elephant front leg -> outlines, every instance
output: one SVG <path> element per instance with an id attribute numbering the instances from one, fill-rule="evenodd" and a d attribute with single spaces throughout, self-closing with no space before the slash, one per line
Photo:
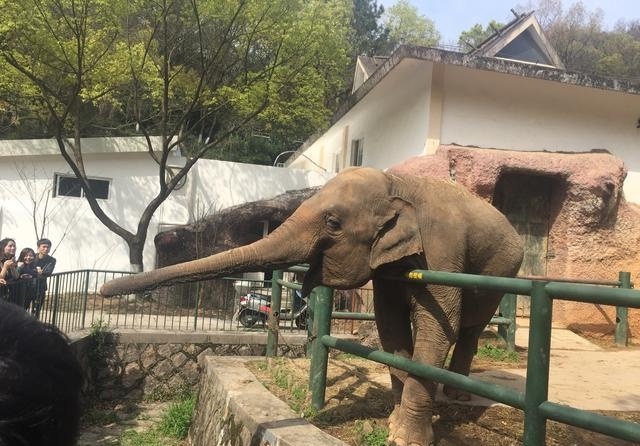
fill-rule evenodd
<path id="1" fill-rule="evenodd" d="M 438 367 L 443 367 L 448 352 L 457 335 L 460 303 L 459 290 L 451 288 L 430 286 L 426 292 L 422 291 L 415 294 L 412 299 L 412 319 L 415 330 L 413 360 Z M 435 382 L 410 375 L 405 379 L 400 407 L 390 416 L 389 441 L 399 446 L 426 446 L 434 444 L 434 436 L 432 424 L 433 407 L 437 385 Z"/>
<path id="2" fill-rule="evenodd" d="M 374 279 L 374 306 L 377 328 L 382 348 L 386 352 L 408 358 L 413 357 L 413 334 L 411 328 L 411 312 L 409 296 L 404 291 L 403 287 L 399 285 L 397 281 L 390 281 L 382 279 Z M 404 384 L 408 375 L 405 371 L 390 367 L 389 371 L 394 405 L 394 409 L 390 417 L 390 424 L 393 424 L 400 407 Z"/>

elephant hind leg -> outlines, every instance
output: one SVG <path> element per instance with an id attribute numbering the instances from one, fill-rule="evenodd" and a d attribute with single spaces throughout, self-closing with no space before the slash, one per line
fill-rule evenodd
<path id="1" fill-rule="evenodd" d="M 489 294 L 483 293 L 463 292 L 463 299 L 461 327 L 455 345 L 449 366 L 449 370 L 453 372 L 468 376 L 470 371 L 472 361 L 477 351 L 478 343 L 480 337 L 493 316 L 503 295 L 493 293 Z M 470 400 L 471 396 L 469 392 L 445 385 L 442 390 L 449 398 L 461 401 L 466 401 Z"/>
<path id="2" fill-rule="evenodd" d="M 484 324 L 471 327 L 464 327 L 460 329 L 459 336 L 454 348 L 449 366 L 449 370 L 453 372 L 468 376 L 470 371 L 471 362 L 477 350 L 477 346 L 479 338 L 486 326 Z M 470 392 L 445 385 L 443 391 L 445 395 L 452 399 L 460 401 L 469 401 L 471 397 Z"/>

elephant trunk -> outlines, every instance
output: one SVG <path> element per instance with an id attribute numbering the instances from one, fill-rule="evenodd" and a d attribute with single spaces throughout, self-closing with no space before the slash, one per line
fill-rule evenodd
<path id="1" fill-rule="evenodd" d="M 266 237 L 254 243 L 209 256 L 204 258 L 112 280 L 103 284 L 100 293 L 105 296 L 109 296 L 132 293 L 168 285 L 216 278 L 235 273 L 248 272 L 266 269 L 277 269 L 300 263 L 307 262 L 311 256 L 312 248 L 310 244 L 295 241 L 301 238 L 300 229 L 308 226 L 297 224 L 291 217 L 277 229 Z"/>

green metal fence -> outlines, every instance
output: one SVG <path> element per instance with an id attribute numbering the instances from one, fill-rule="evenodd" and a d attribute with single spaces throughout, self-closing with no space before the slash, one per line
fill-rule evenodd
<path id="1" fill-rule="evenodd" d="M 411 374 L 468 391 L 525 411 L 524 426 L 524 446 L 537 446 L 545 444 L 546 420 L 553 420 L 629 441 L 640 442 L 640 424 L 600 415 L 548 401 L 548 395 L 552 305 L 554 299 L 603 304 L 623 307 L 640 308 L 640 292 L 623 288 L 616 289 L 590 285 L 511 278 L 493 277 L 422 270 L 415 270 L 408 273 L 402 280 L 467 288 L 479 288 L 531 296 L 530 329 L 525 393 L 515 391 L 493 384 L 484 382 L 441 369 L 330 336 L 333 292 L 321 286 L 316 289 L 312 342 L 313 355 L 310 372 L 313 406 L 318 409 L 324 406 L 328 353 L 330 347 L 406 371 Z"/>
<path id="2" fill-rule="evenodd" d="M 105 324 L 114 329 L 134 329 L 192 331 L 242 330 L 267 331 L 267 326 L 259 323 L 247 329 L 239 323 L 236 316 L 240 296 L 252 291 L 269 295 L 272 291 L 271 280 L 250 280 L 242 278 L 227 278 L 176 285 L 142 293 L 105 297 L 99 294 L 99 289 L 106 281 L 133 273 L 121 271 L 87 269 L 83 270 L 56 273 L 47 278 L 47 288 L 42 306 L 39 312 L 40 319 L 56 326 L 66 333 L 82 330 L 97 324 Z M 287 287 L 280 295 L 281 308 L 293 307 L 293 293 Z M 278 329 L 296 332 L 305 332 L 296 326 L 294 320 L 281 320 Z M 12 303 L 21 304 L 12 298 Z M 16 283 L 16 290 L 20 284 Z"/>
<path id="3" fill-rule="evenodd" d="M 180 285 L 143 293 L 105 297 L 99 294 L 99 289 L 106 281 L 133 273 L 120 271 L 86 269 L 75 271 L 56 273 L 47 278 L 47 282 L 45 297 L 38 315 L 40 319 L 56 326 L 67 333 L 88 328 L 95 324 L 107 324 L 110 328 L 123 329 L 202 330 L 222 330 L 241 329 L 234 317 L 240 295 L 245 294 L 250 290 L 265 290 L 271 287 L 270 282 L 231 278 Z M 21 304 L 10 296 L 5 296 L 14 303 Z M 17 283 L 15 289 L 21 284 Z"/>

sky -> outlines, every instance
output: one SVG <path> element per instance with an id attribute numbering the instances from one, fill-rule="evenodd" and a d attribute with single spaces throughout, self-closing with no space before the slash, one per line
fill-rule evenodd
<path id="1" fill-rule="evenodd" d="M 511 21 L 514 17 L 510 10 L 520 4 L 526 4 L 527 0 L 409 0 L 411 4 L 418 8 L 419 12 L 435 22 L 436 27 L 442 36 L 441 43 L 456 43 L 461 32 L 467 30 L 475 24 L 479 23 L 485 26 L 493 19 L 505 23 Z M 581 0 L 588 11 L 595 11 L 598 7 L 604 11 L 604 21 L 605 29 L 611 29 L 619 19 L 629 20 L 640 19 L 640 0 Z M 378 0 L 378 4 L 382 4 L 386 8 L 394 4 L 396 0 Z M 562 0 L 564 9 L 568 9 L 576 0 Z"/>

